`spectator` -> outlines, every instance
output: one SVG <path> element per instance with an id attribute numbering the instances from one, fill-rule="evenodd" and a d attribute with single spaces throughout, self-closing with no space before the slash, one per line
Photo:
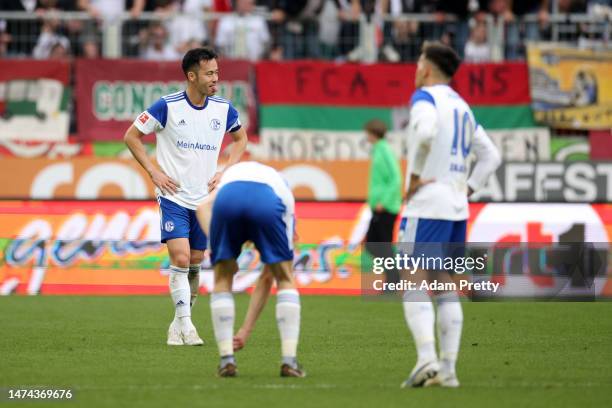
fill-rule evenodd
<path id="1" fill-rule="evenodd" d="M 52 47 L 50 53 L 48 57 L 49 59 L 58 60 L 68 60 L 70 57 L 70 45 L 66 38 L 66 41 L 57 41 Z"/>
<path id="2" fill-rule="evenodd" d="M 473 28 L 470 37 L 465 46 L 464 57 L 464 61 L 475 63 L 491 61 L 491 49 L 488 43 L 487 38 L 486 24 L 482 22 L 477 22 Z"/>
<path id="3" fill-rule="evenodd" d="M 384 22 L 384 41 L 382 51 L 382 58 L 391 62 L 396 62 L 400 60 L 407 61 L 413 61 L 420 53 L 421 42 L 419 36 L 419 24 L 417 21 L 396 20 Z M 423 1 L 413 0 L 384 0 L 383 14 L 387 14 L 395 19 L 403 14 L 413 14 L 430 12 L 432 10 L 427 10 Z"/>
<path id="4" fill-rule="evenodd" d="M 332 0 L 324 0 L 323 5 L 318 17 L 318 23 L 319 27 L 318 34 L 318 43 L 319 47 L 318 54 L 320 58 L 334 58 L 338 55 L 338 50 L 340 27 L 339 11 L 336 2 Z"/>
<path id="5" fill-rule="evenodd" d="M 270 36 L 266 22 L 262 16 L 253 14 L 254 6 L 254 0 L 236 0 L 236 15 L 225 16 L 220 19 L 216 39 L 216 45 L 222 52 L 225 55 L 232 58 L 240 58 L 255 61 L 261 59 L 264 55 L 270 40 Z"/>
<path id="6" fill-rule="evenodd" d="M 583 26 L 586 36 L 581 37 L 579 40 L 579 48 L 604 48 L 609 42 L 610 37 L 609 30 L 610 21 L 612 21 L 612 0 L 587 0 L 586 9 L 587 13 L 594 19 L 589 28 L 589 24 L 584 24 Z"/>
<path id="7" fill-rule="evenodd" d="M 372 212 L 372 216 L 366 238 L 366 250 L 375 257 L 392 257 L 393 253 L 390 244 L 393 240 L 394 225 L 401 206 L 401 176 L 399 164 L 390 146 L 385 139 L 387 129 L 385 123 L 380 120 L 375 119 L 368 122 L 365 126 L 368 142 L 372 144 L 368 191 L 368 204 Z M 386 272 L 386 282 L 395 282 L 399 280 L 398 270 L 390 270 Z M 385 246 L 379 243 L 390 243 Z"/>
<path id="8" fill-rule="evenodd" d="M 26 20 L 9 20 L 7 21 L 0 21 L 0 35 L 6 43 L 7 54 L 11 56 L 27 56 L 31 55 L 37 39 L 40 33 L 40 24 L 38 21 Z M 13 11 L 34 13 L 37 4 L 36 0 L 0 0 L 0 10 L 5 11 Z"/>
<path id="9" fill-rule="evenodd" d="M 95 19 L 99 21 L 105 20 L 106 21 L 110 21 L 120 16 L 126 9 L 126 0 L 78 0 L 78 7 L 82 10 L 86 11 Z M 145 5 L 145 0 L 134 0 L 129 12 L 132 18 L 137 18 L 144 9 Z"/>
<path id="10" fill-rule="evenodd" d="M 339 39 L 339 53 L 342 55 L 347 55 L 358 47 L 359 29 L 359 20 L 361 12 L 361 5 L 359 0 L 335 0 L 338 10 L 338 16 L 341 21 Z"/>
<path id="11" fill-rule="evenodd" d="M 586 0 L 556 0 L 557 8 L 559 13 L 586 13 L 587 9 L 587 5 Z M 575 30 L 563 30 L 560 34 L 559 41 L 575 41 L 584 38 L 587 31 L 587 24 L 575 24 L 576 28 Z"/>
<path id="12" fill-rule="evenodd" d="M 605 17 L 612 20 L 612 0 L 587 0 L 587 10 L 589 14 L 594 16 Z"/>
<path id="13" fill-rule="evenodd" d="M 463 57 L 463 49 L 468 38 L 469 34 L 468 20 L 471 14 L 476 13 L 479 9 L 479 2 L 470 0 L 455 0 L 451 1 L 437 1 L 435 15 L 438 21 L 443 23 L 434 25 L 434 33 L 436 33 L 436 39 L 439 39 L 455 49 L 459 55 Z M 445 21 L 449 19 L 449 18 L 456 21 Z"/>
<path id="14" fill-rule="evenodd" d="M 68 38 L 71 48 L 68 52 L 69 55 L 78 55 L 82 46 L 80 45 L 84 37 L 83 32 L 85 28 L 86 24 L 83 20 L 75 19 L 64 19 L 61 23 L 60 31 Z M 35 13 L 42 17 L 55 11 L 77 11 L 77 0 L 38 0 Z"/>
<path id="15" fill-rule="evenodd" d="M 523 44 L 525 39 L 529 41 L 537 41 L 545 37 L 550 28 L 549 25 L 549 6 L 550 0 L 512 0 L 512 12 L 521 22 L 521 36 L 523 41 L 519 40 Z M 526 20 L 525 16 L 533 15 L 537 16 L 535 20 Z M 521 55 L 524 55 L 524 48 L 521 52 Z"/>
<path id="16" fill-rule="evenodd" d="M 11 41 L 11 36 L 6 31 L 6 25 L 7 27 L 6 21 L 2 20 L 0 20 L 0 58 L 5 57 L 7 56 L 8 52 L 8 48 Z"/>
<path id="17" fill-rule="evenodd" d="M 175 49 L 178 54 L 182 55 L 189 50 L 190 44 L 205 44 L 208 38 L 208 32 L 212 32 L 205 26 L 204 19 L 204 14 L 210 11 L 213 5 L 212 0 L 158 0 L 155 11 L 163 16 L 168 18 L 164 23 L 168 32 L 170 45 Z"/>
<path id="18" fill-rule="evenodd" d="M 43 24 L 41 33 L 33 50 L 32 56 L 37 59 L 47 59 L 51 57 L 52 52 L 58 45 L 66 49 L 66 54 L 70 48 L 70 43 L 67 37 L 60 32 L 60 22 L 57 18 L 57 16 L 52 13 L 48 13 L 45 17 Z M 56 50 L 56 55 L 60 55 L 61 51 Z"/>
<path id="19" fill-rule="evenodd" d="M 324 0 L 275 0 L 272 9 L 272 16 L 273 22 L 271 26 L 275 32 L 275 44 L 282 48 L 283 57 L 288 59 L 303 58 L 316 58 L 318 54 L 317 34 L 318 30 L 317 18 L 321 11 L 325 2 Z"/>
<path id="20" fill-rule="evenodd" d="M 94 19 L 85 24 L 84 35 L 89 37 L 93 36 L 100 37 L 99 24 L 112 21 L 118 19 L 127 9 L 132 20 L 126 21 L 122 27 L 122 38 L 129 39 L 123 43 L 123 55 L 132 56 L 136 54 L 138 49 L 137 44 L 131 44 L 129 40 L 139 33 L 143 27 L 143 23 L 137 20 L 147 4 L 145 0 L 132 0 L 128 11 L 128 0 L 77 0 L 77 5 L 79 9 L 87 12 Z"/>
<path id="21" fill-rule="evenodd" d="M 145 33 L 143 40 L 144 49 L 142 52 L 141 57 L 146 60 L 159 61 L 179 60 L 181 56 L 168 42 L 168 34 L 166 29 L 162 23 L 158 22 L 153 22 Z"/>
<path id="22" fill-rule="evenodd" d="M 355 38 L 348 38 L 348 41 L 357 45 L 346 55 L 349 61 L 375 62 L 378 58 L 378 51 L 381 37 L 380 35 L 383 23 L 382 22 L 383 0 L 360 0 L 352 3 L 351 12 L 357 12 L 359 17 L 356 23 L 356 30 L 351 32 L 351 23 L 344 26 L 349 29 L 340 35 L 353 35 Z"/>
<path id="23" fill-rule="evenodd" d="M 100 57 L 100 49 L 97 41 L 95 37 L 87 37 L 82 41 L 81 50 L 81 54 L 83 58 L 91 59 L 95 59 Z"/>

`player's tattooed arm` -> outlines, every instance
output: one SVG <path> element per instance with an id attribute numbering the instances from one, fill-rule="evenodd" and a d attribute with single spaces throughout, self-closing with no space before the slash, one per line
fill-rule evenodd
<path id="1" fill-rule="evenodd" d="M 134 157 L 150 176 L 152 181 L 156 187 L 158 187 L 163 195 L 170 194 L 175 194 L 180 188 L 179 183 L 168 176 L 152 162 L 148 155 L 145 147 L 142 141 L 143 133 L 132 124 L 125 133 L 124 140 L 127 146 Z"/>

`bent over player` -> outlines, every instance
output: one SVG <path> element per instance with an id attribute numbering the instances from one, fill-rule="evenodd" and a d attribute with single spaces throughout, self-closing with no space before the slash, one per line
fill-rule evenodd
<path id="1" fill-rule="evenodd" d="M 209 231 L 211 255 L 215 284 L 211 299 L 211 311 L 215 336 L 221 358 L 218 374 L 223 377 L 234 377 L 237 373 L 234 355 L 233 334 L 235 315 L 234 300 L 231 292 L 234 274 L 238 271 L 237 259 L 245 242 L 252 241 L 259 252 L 265 266 L 264 273 L 271 273 L 278 284 L 276 318 L 281 340 L 282 360 L 280 375 L 284 377 L 304 377 L 305 373 L 300 368 L 296 358 L 300 326 L 300 299 L 292 273 L 294 221 L 294 198 L 286 182 L 276 170 L 256 162 L 241 162 L 226 171 L 222 177 L 218 189 L 198 208 L 198 217 L 205 231 Z M 263 307 L 270 287 L 263 282 L 263 290 L 255 290 L 247 315 L 247 319 L 255 319 Z"/>
<path id="2" fill-rule="evenodd" d="M 182 62 L 182 68 L 187 80 L 187 90 L 163 96 L 137 118 L 127 131 L 124 140 L 135 158 L 150 176 L 155 186 L 160 209 L 161 242 L 167 244 L 170 261 L 169 289 L 175 308 L 175 317 L 168 329 L 167 345 L 203 345 L 191 320 L 191 309 L 198 295 L 200 266 L 206 246 L 206 237 L 197 221 L 195 209 L 216 186 L 222 174 L 217 168 L 217 162 L 223 137 L 227 131 L 232 135 L 234 142 L 225 170 L 238 162 L 246 147 L 247 135 L 240 122 L 237 111 L 230 102 L 214 95 L 218 89 L 219 72 L 216 52 L 207 48 L 198 48 L 187 51 Z M 141 140 L 143 135 L 156 132 L 156 166 L 150 159 Z"/>

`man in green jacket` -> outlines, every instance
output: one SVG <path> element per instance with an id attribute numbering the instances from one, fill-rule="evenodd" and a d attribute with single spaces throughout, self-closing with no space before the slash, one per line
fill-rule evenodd
<path id="1" fill-rule="evenodd" d="M 364 127 L 368 140 L 372 144 L 368 191 L 368 203 L 372 211 L 372 217 L 366 237 L 366 249 L 373 257 L 390 257 L 394 256 L 391 246 L 395 222 L 401 206 L 401 176 L 399 164 L 390 145 L 385 139 L 387 128 L 384 122 L 376 118 L 366 123 Z M 396 282 L 400 279 L 397 270 L 386 271 L 386 282 Z M 389 243 L 385 245 L 372 243 Z"/>

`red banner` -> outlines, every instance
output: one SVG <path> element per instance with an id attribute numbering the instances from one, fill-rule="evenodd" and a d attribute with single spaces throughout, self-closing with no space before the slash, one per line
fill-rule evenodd
<path id="1" fill-rule="evenodd" d="M 77 114 L 80 138 L 90 140 L 120 140 L 135 117 L 162 96 L 185 88 L 185 78 L 179 62 L 155 62 L 135 60 L 78 60 L 76 64 Z M 254 94 L 250 80 L 252 65 L 248 62 L 242 61 L 220 60 L 219 65 L 220 70 L 219 95 L 230 100 L 240 113 L 242 123 L 246 126 L 250 134 L 256 129 L 256 110 Z"/>
<path id="2" fill-rule="evenodd" d="M 70 71 L 70 63 L 61 61 L 17 60 L 0 60 L 0 141 L 11 141 L 22 140 L 52 142 L 64 142 L 68 138 L 69 128 L 69 116 L 68 109 L 71 92 L 69 87 Z"/>
<path id="3" fill-rule="evenodd" d="M 407 104 L 414 89 L 415 64 L 378 64 L 366 65 L 303 61 L 301 62 L 263 62 L 256 65 L 258 95 L 262 104 L 311 104 L 357 106 L 375 106 L 380 107 L 401 106 Z M 521 63 L 505 63 L 503 64 L 466 64 L 461 66 L 453 81 L 453 86 L 471 105 L 495 105 L 526 104 L 530 102 L 527 64 Z"/>
<path id="4" fill-rule="evenodd" d="M 41 78 L 54 79 L 61 82 L 64 85 L 68 85 L 70 77 L 70 63 L 66 61 L 50 60 L 41 61 L 39 60 L 24 59 L 14 60 L 5 59 L 0 61 L 0 82 L 18 79 L 30 79 Z"/>

